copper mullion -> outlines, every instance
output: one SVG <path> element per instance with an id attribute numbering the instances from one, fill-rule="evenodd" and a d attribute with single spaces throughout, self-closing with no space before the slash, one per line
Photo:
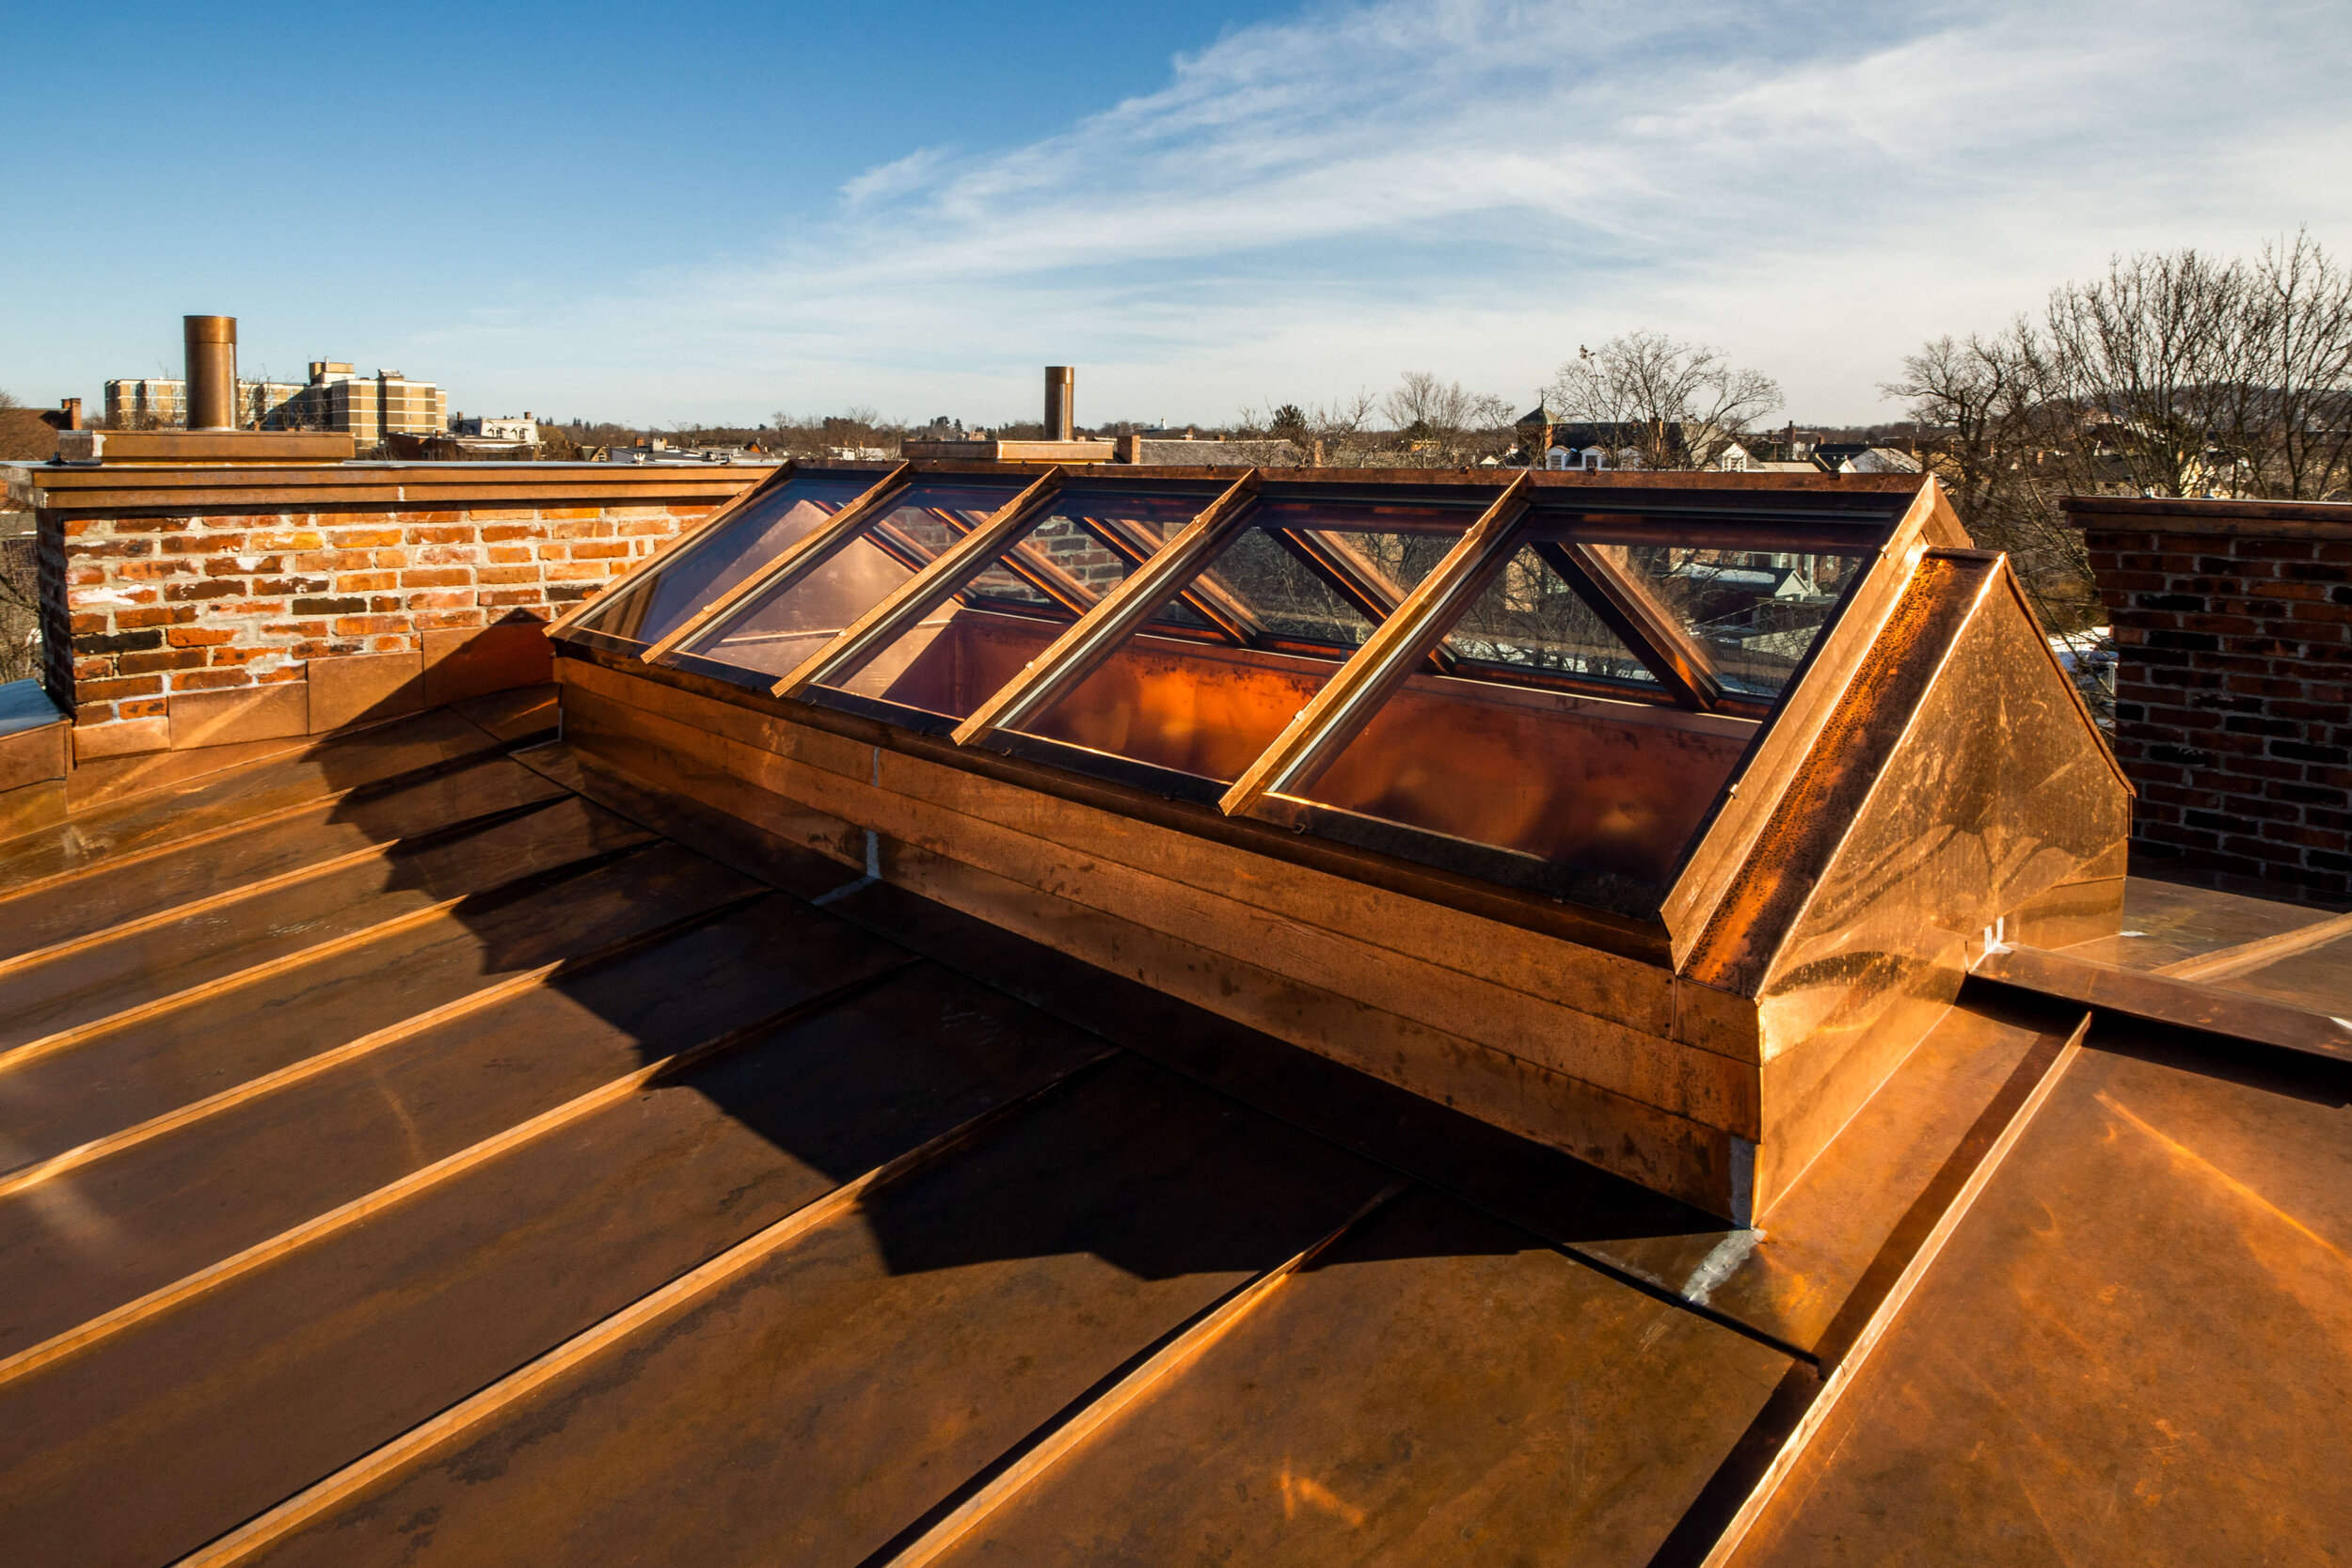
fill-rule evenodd
<path id="1" fill-rule="evenodd" d="M 1722 705 L 1726 689 L 1711 660 L 1655 596 L 1590 545 L 1547 541 L 1534 546 L 1540 559 L 1560 576 L 1650 672 L 1681 707 L 1697 711 L 1713 711 Z"/>
<path id="2" fill-rule="evenodd" d="M 1322 581 L 1375 626 L 1385 622 L 1406 596 L 1404 593 L 1377 565 L 1335 534 L 1321 530 L 1271 530 L 1278 542 Z M 1457 659 L 1441 642 L 1427 655 L 1433 673 L 1446 676 L 1456 673 Z"/>
<path id="3" fill-rule="evenodd" d="M 779 582 L 787 581 L 820 564 L 865 529 L 868 519 L 906 486 L 914 465 L 903 462 L 811 532 L 782 550 L 767 566 L 753 574 L 723 598 L 705 606 L 667 637 L 640 653 L 640 660 L 649 663 L 675 649 Z"/>
<path id="4" fill-rule="evenodd" d="M 614 603 L 621 593 L 641 585 L 707 545 L 727 521 L 759 497 L 790 482 L 798 468 L 797 460 L 788 458 L 768 476 L 707 515 L 690 534 L 668 550 L 650 555 L 607 585 L 601 593 L 582 601 L 547 626 L 546 634 L 550 638 L 576 626 L 593 610 Z"/>
<path id="5" fill-rule="evenodd" d="M 1040 507 L 1050 502 L 1063 481 L 1062 469 L 1055 465 L 980 524 L 967 527 L 961 537 L 771 688 L 773 696 L 794 698 L 814 685 L 830 684 L 855 672 L 929 614 L 955 596 L 967 581 L 1005 553 L 1032 524 Z"/>
<path id="6" fill-rule="evenodd" d="M 1098 604 L 1025 667 L 1022 673 L 984 703 L 952 733 L 956 744 L 974 744 L 996 730 L 1015 728 L 1045 709 L 1107 659 L 1127 636 L 1140 629 L 1173 594 L 1176 584 L 1189 582 L 1245 524 L 1259 484 L 1259 471 L 1251 467 L 1207 507 L 1173 540 L 1103 597 Z"/>
<path id="7" fill-rule="evenodd" d="M 1246 813 L 1268 793 L 1290 793 L 1309 786 L 1371 721 L 1380 707 L 1510 561 L 1523 536 L 1532 509 L 1532 473 L 1524 471 L 1502 491 L 1445 557 L 1377 628 L 1220 800 L 1220 809 L 1229 816 Z"/>
<path id="8" fill-rule="evenodd" d="M 1059 605 L 1074 618 L 1089 612 L 1100 596 L 1089 592 L 1075 578 L 1061 569 L 1031 544 L 1023 540 L 1007 550 L 999 563 L 1053 602 Z M 941 508 L 927 509 L 960 532 L 969 533 L 973 527 L 959 515 Z M 957 595 L 970 604 L 967 589 Z"/>
<path id="9" fill-rule="evenodd" d="M 1177 600 L 1217 633 L 1221 640 L 1237 646 L 1254 646 L 1264 634 L 1263 626 L 1230 591 L 1216 585 L 1213 590 L 1203 587 L 1208 578 L 1205 573 L 1177 595 Z M 1079 527 L 1137 568 L 1160 548 L 1155 541 L 1147 546 L 1139 531 L 1123 519 L 1077 516 L 1073 519 Z"/>

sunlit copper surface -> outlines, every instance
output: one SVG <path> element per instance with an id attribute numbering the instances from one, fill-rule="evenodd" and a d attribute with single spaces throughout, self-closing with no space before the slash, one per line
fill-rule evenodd
<path id="1" fill-rule="evenodd" d="M 1234 779 L 1258 757 L 1323 685 L 1335 667 L 1307 658 L 1210 648 L 1146 635 L 1134 638 L 1059 703 L 1028 726 L 1030 733 L 1221 782 Z"/>
<path id="2" fill-rule="evenodd" d="M 1755 727 L 1741 721 L 1687 718 L 1676 711 L 1415 676 L 1307 795 L 1315 801 L 1458 837 L 1663 885 L 1681 850 L 1736 765 Z"/>
<path id="3" fill-rule="evenodd" d="M 967 717 L 986 697 L 1010 681 L 1045 645 L 1060 627 L 1055 623 L 962 609 L 920 624 L 840 684 L 845 690 L 956 718 Z"/>
<path id="4" fill-rule="evenodd" d="M 186 388 L 185 420 L 190 430 L 217 430 L 236 428 L 236 319 L 232 317 L 190 315 L 183 318 Z"/>

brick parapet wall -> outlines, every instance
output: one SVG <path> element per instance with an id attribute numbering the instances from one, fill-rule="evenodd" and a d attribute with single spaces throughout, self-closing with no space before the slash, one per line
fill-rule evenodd
<path id="1" fill-rule="evenodd" d="M 596 594 L 769 470 L 713 470 L 668 485 L 633 472 L 604 485 L 572 467 L 548 465 L 538 487 L 561 493 L 533 502 L 530 473 L 505 465 L 470 494 L 440 465 L 429 483 L 382 483 L 355 499 L 347 469 L 257 478 L 241 488 L 172 488 L 160 474 L 79 474 L 79 492 L 35 469 L 40 518 L 51 694 L 73 715 L 76 760 L 311 733 L 479 689 L 545 665 L 543 623 Z"/>
<path id="2" fill-rule="evenodd" d="M 2070 518 L 2082 531 L 2118 643 L 2116 747 L 2138 792 L 2133 845 L 2136 870 L 2224 890 L 2341 908 L 2352 904 L 2352 505 L 2086 499 L 2067 502 Z"/>

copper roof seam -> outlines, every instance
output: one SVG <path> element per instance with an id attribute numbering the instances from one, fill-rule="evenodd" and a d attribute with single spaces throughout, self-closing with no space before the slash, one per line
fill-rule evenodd
<path id="1" fill-rule="evenodd" d="M 601 850 L 407 911 L 362 927 L 251 965 L 89 1022 L 0 1052 L 0 1074 L 117 1030 L 170 1012 L 425 923 L 474 900 L 523 889 L 553 877 L 580 874 L 654 847 L 663 841 L 652 833 L 633 844 Z"/>
<path id="2" fill-rule="evenodd" d="M 1729 1568 L 1738 1549 L 1827 1417 L 1867 1364 L 1874 1350 L 1950 1239 L 2081 1053 L 2089 1021 L 2087 1017 L 1985 1152 L 1843 1354 L 1837 1357 L 1698 1568 Z"/>
<path id="3" fill-rule="evenodd" d="M 0 980 L 23 969 L 111 940 L 120 938 L 294 885 L 329 873 L 425 845 L 437 837 L 496 825 L 558 804 L 565 796 L 548 797 L 447 823 L 418 832 L 391 838 L 128 920 L 40 948 L 0 959 Z"/>
<path id="4" fill-rule="evenodd" d="M 488 1005 L 621 957 L 677 932 L 775 894 L 764 885 L 701 911 L 591 950 L 531 969 L 363 1036 L 132 1126 L 0 1175 L 0 1200 L 40 1182 L 317 1074 L 338 1065 Z"/>
<path id="5" fill-rule="evenodd" d="M 2268 937 L 2195 956 L 2158 967 L 2148 973 L 2175 979 L 2201 983 L 2213 983 L 2243 975 L 2352 933 L 2352 913 L 2344 913 Z"/>
<path id="6" fill-rule="evenodd" d="M 858 1209 L 866 1199 L 1011 1118 L 1123 1052 L 1112 1046 L 797 1209 L 547 1352 L 529 1363 L 180 1560 L 174 1568 L 222 1568 L 244 1561 L 376 1481 L 390 1476 L 620 1341 L 788 1247 L 804 1235 Z"/>
<path id="7" fill-rule="evenodd" d="M 11 887 L 0 888 L 0 908 L 14 899 L 65 884 L 99 869 L 112 870 L 233 837 L 253 828 L 270 825 L 300 813 L 341 802 L 369 792 L 407 787 L 512 750 L 511 746 L 475 726 L 486 742 L 478 748 L 410 769 L 342 788 L 328 790 L 284 806 L 139 849 L 103 855 L 83 864 Z M 257 768 L 282 761 L 299 746 L 202 777 L 200 786 L 245 768 Z M 192 784 L 184 780 L 107 801 L 107 807 L 141 800 Z M 319 745 L 354 732 L 310 737 L 310 745 Z M 16 835 L 19 839 L 56 831 L 55 826 Z M 391 723 L 418 716 L 403 715 L 383 722 Z M 0 851 L 5 851 L 11 841 L 0 841 Z"/>
<path id="8" fill-rule="evenodd" d="M 1049 1419 L 1045 1426 L 978 1473 L 977 1489 L 966 1483 L 964 1499 L 897 1553 L 886 1547 L 866 1560 L 871 1568 L 922 1568 L 935 1560 L 1064 1456 L 1213 1345 L 1301 1268 L 1343 1238 L 1352 1228 L 1415 1185 L 1410 1178 L 1391 1181 L 1338 1226 L 1300 1252 L 1238 1286 L 1141 1354 L 1140 1365 L 1135 1359 Z"/>
<path id="9" fill-rule="evenodd" d="M 924 960 L 910 953 L 901 961 L 769 1014 L 632 1070 L 358 1197 L 0 1360 L 0 1385 L 97 1343 L 299 1248 L 308 1245 L 655 1084 L 777 1029 L 837 1006 L 919 965 Z"/>
<path id="10" fill-rule="evenodd" d="M 2352 1020 L 2254 993 L 2028 946 L 1987 953 L 1972 973 L 1989 980 L 2154 1023 L 2338 1062 L 2352 1062 Z"/>

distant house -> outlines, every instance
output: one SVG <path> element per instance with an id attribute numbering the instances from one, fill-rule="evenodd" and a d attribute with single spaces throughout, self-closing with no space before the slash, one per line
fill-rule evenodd
<path id="1" fill-rule="evenodd" d="M 450 434 L 513 445 L 538 445 L 539 437 L 536 422 L 531 411 L 527 410 L 519 417 L 495 417 L 453 415 L 450 420 Z"/>
<path id="2" fill-rule="evenodd" d="M 1862 443 L 1824 443 L 1814 447 L 1812 467 L 1819 471 L 1836 473 L 1916 473 L 1922 469 L 1916 457 L 1894 448 Z"/>
<path id="3" fill-rule="evenodd" d="M 1652 427 L 1629 422 L 1554 423 L 1544 426 L 1544 445 L 1526 449 L 1541 451 L 1547 468 L 1600 471 L 1647 467 L 1644 452 L 1657 438 Z M 1732 471 L 1744 471 L 1752 461 L 1738 441 L 1712 424 L 1688 425 L 1677 422 L 1664 426 L 1663 443 L 1670 468 L 1721 467 Z M 1540 404 L 1527 419 L 1547 413 Z M 1525 418 L 1518 428 L 1527 430 Z"/>

